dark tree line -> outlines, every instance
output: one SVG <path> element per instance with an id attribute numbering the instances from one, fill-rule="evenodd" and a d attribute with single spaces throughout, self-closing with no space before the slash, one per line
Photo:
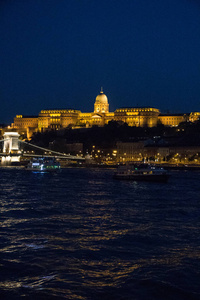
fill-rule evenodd
<path id="1" fill-rule="evenodd" d="M 65 152 L 65 144 L 76 143 L 83 143 L 83 147 L 84 153 L 86 150 L 91 151 L 93 145 L 100 148 L 104 149 L 109 148 L 115 148 L 117 141 L 128 142 L 133 142 L 138 140 L 151 138 L 156 136 L 163 137 L 172 136 L 177 138 L 177 142 L 179 140 L 186 141 L 187 144 L 189 141 L 193 141 L 193 143 L 200 141 L 200 122 L 193 123 L 187 122 L 182 123 L 177 127 L 166 127 L 160 123 L 157 127 L 148 128 L 150 127 L 131 127 L 124 123 L 120 123 L 116 121 L 111 121 L 103 127 L 94 126 L 91 128 L 74 129 L 68 128 L 60 130 L 49 130 L 42 133 L 35 133 L 32 137 L 31 143 L 38 145 L 45 148 L 51 147 L 52 150 L 61 151 Z"/>

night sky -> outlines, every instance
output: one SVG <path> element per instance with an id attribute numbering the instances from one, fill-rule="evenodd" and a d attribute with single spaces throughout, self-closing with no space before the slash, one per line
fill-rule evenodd
<path id="1" fill-rule="evenodd" d="M 163 112 L 183 112 L 200 111 L 200 0 L 58 0 L 0 0 L 0 123 L 11 123 L 16 114 L 31 115 L 37 115 L 43 109 L 70 108 L 79 109 L 83 112 L 91 112 L 94 108 L 94 101 L 102 85 L 110 105 L 110 112 L 120 107 L 149 106 L 158 108 Z"/>

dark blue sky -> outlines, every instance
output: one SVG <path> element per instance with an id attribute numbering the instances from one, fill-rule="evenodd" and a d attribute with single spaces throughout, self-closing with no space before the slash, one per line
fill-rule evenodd
<path id="1" fill-rule="evenodd" d="M 0 97 L 1 101 L 0 114 L 0 122 L 11 122 L 16 114 L 37 115 L 42 109 L 59 108 L 74 108 L 83 111 L 93 111 L 94 100 L 102 85 L 110 105 L 110 112 L 120 107 L 151 106 L 158 108 L 162 111 L 181 112 L 200 111 L 200 0 L 194 0 L 51 0 L 0 0 Z"/>

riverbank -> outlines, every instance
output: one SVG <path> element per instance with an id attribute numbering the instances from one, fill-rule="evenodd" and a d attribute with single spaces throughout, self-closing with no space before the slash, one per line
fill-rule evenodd
<path id="1" fill-rule="evenodd" d="M 109 169 L 113 169 L 117 168 L 119 164 L 107 165 L 109 164 L 89 164 L 81 163 L 83 164 L 77 163 L 68 163 L 60 161 L 61 165 L 61 168 L 92 168 Z M 156 166 L 161 167 L 167 170 L 200 170 L 200 164 L 172 164 L 165 163 L 161 164 L 155 164 Z M 13 163 L 12 162 L 11 166 L 20 167 L 24 167 L 27 165 L 28 161 L 21 161 L 23 162 Z M 3 167 L 10 166 L 8 165 L 0 165 Z M 138 163 L 143 163 L 141 162 L 140 162 Z"/>
<path id="2" fill-rule="evenodd" d="M 163 167 L 164 169 L 171 170 L 200 170 L 200 165 L 194 164 L 188 164 L 190 165 L 179 164 L 175 165 L 171 164 L 160 164 L 156 166 Z"/>
<path id="3" fill-rule="evenodd" d="M 194 164 L 185 165 L 183 164 L 168 164 L 164 163 L 166 164 L 155 164 L 156 166 L 161 167 L 167 170 L 200 170 L 200 165 Z M 94 168 L 109 169 L 113 169 L 117 168 L 119 164 L 110 165 L 104 164 L 76 164 L 72 163 L 74 164 L 67 164 L 62 166 L 62 168 Z"/>

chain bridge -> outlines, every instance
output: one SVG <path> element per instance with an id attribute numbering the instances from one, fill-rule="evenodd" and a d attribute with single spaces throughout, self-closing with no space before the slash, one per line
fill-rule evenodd
<path id="1" fill-rule="evenodd" d="M 0 152 L 1 161 L 1 165 L 8 165 L 20 163 L 21 156 L 26 157 L 35 157 L 40 156 L 41 158 L 41 155 L 37 155 L 33 153 L 24 153 L 21 149 L 23 144 L 25 144 L 33 148 L 38 149 L 44 152 L 43 157 L 48 156 L 53 156 L 62 160 L 69 160 L 84 161 L 85 159 L 84 157 L 80 156 L 75 156 L 68 154 L 62 153 L 48 149 L 38 146 L 32 144 L 21 140 L 19 139 L 20 135 L 16 132 L 5 132 L 3 136 L 3 139 L 1 140 L 0 141 L 3 145 L 2 149 L 4 150 L 1 154 Z"/>

